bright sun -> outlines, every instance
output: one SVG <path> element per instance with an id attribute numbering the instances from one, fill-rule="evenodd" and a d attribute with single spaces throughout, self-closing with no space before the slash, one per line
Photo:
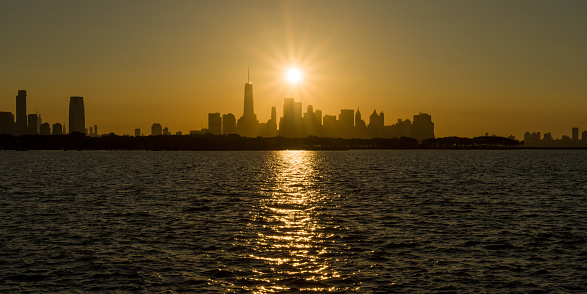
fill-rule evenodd
<path id="1" fill-rule="evenodd" d="M 291 68 L 287 70 L 286 74 L 286 78 L 289 82 L 294 84 L 299 82 L 301 80 L 302 76 L 302 74 L 300 70 L 296 68 Z"/>

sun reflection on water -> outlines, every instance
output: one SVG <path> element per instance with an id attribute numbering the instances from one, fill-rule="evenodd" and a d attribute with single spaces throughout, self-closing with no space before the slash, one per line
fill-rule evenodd
<path id="1" fill-rule="evenodd" d="M 323 255 L 328 252 L 328 235 L 322 232 L 324 225 L 321 221 L 317 212 L 323 205 L 324 197 L 317 188 L 317 165 L 319 164 L 316 153 L 309 151 L 283 151 L 275 152 L 270 165 L 272 176 L 268 181 L 263 192 L 265 196 L 260 204 L 258 213 L 254 218 L 259 226 L 256 240 L 253 245 L 257 250 L 248 257 L 256 261 L 262 261 L 262 265 L 256 273 L 255 280 L 267 282 L 250 290 L 257 293 L 268 293 L 289 290 L 312 291 L 333 291 L 324 281 L 339 276 Z"/>

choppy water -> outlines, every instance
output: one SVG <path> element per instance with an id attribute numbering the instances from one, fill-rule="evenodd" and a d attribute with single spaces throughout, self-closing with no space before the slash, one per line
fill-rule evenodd
<path id="1" fill-rule="evenodd" d="M 457 292 L 579 293 L 587 291 L 587 150 L 453 151 L 413 151 L 355 151 L 325 152 L 303 151 L 255 152 L 0 152 L 0 292 L 36 293 L 41 292 L 182 292 L 227 293 L 317 291 L 374 293 Z"/>

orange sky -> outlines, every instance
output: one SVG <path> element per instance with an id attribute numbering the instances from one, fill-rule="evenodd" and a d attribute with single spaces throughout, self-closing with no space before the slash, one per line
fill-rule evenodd
<path id="1" fill-rule="evenodd" d="M 172 130 L 187 132 L 207 127 L 207 112 L 233 113 L 238 117 L 242 115 L 244 85 L 249 67 L 254 88 L 255 112 L 262 123 L 269 119 L 271 106 L 276 106 L 280 117 L 284 97 L 292 97 L 327 114 L 338 114 L 341 108 L 360 109 L 365 119 L 374 109 L 384 112 L 387 125 L 421 112 L 431 113 L 437 136 L 515 135 L 520 140 L 524 131 L 552 132 L 555 139 L 570 132 L 571 127 L 587 128 L 587 1 L 326 1 L 0 1 L 0 111 L 15 112 L 15 97 L 19 88 L 28 90 L 27 111 L 41 113 L 44 121 L 67 123 L 69 96 L 84 96 L 87 125 L 98 124 L 100 133 L 132 134 L 137 127 L 147 134 L 152 122 L 158 122 Z M 301 84 L 292 87 L 282 77 L 290 65 L 295 65 L 305 73 Z"/>

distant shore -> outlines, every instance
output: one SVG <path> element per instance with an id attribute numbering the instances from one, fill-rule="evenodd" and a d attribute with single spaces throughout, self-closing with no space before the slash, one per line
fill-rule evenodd
<path id="1" fill-rule="evenodd" d="M 0 135 L 0 150 L 170 150 L 217 151 L 246 150 L 336 150 L 365 149 L 512 149 L 523 148 L 519 141 L 514 140 L 503 137 L 491 136 L 468 138 L 452 137 L 418 140 L 406 137 L 394 138 L 353 139 L 316 137 L 296 138 L 273 137 L 269 138 L 261 137 L 253 138 L 234 135 L 166 135 L 133 137 L 111 134 L 93 137 L 78 133 L 67 135 L 52 135 L 48 136 L 34 135 L 28 135 L 17 137 L 9 135 Z"/>

